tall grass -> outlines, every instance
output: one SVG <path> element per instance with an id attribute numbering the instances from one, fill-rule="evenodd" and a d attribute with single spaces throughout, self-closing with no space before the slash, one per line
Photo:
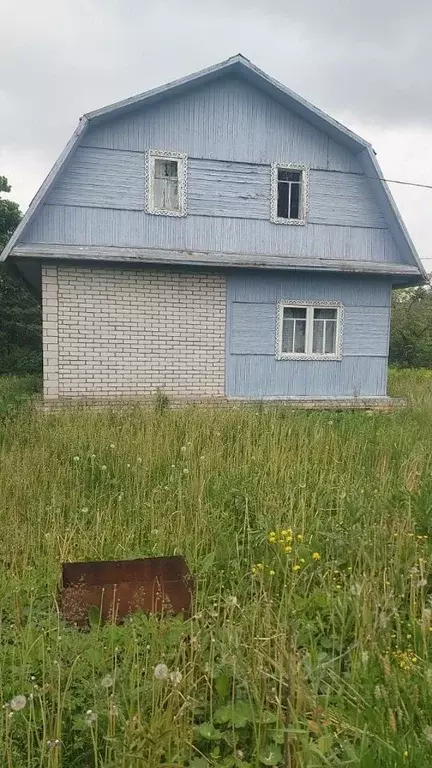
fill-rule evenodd
<path id="1" fill-rule="evenodd" d="M 0 640 L 0 766 L 7 768 L 101 768 L 170 767 L 327 766 L 430 766 L 432 762 L 432 457 L 432 378 L 418 372 L 392 372 L 392 393 L 409 395 L 410 405 L 393 413 L 307 413 L 283 408 L 75 410 L 43 414 L 24 401 L 9 409 L 13 387 L 0 398 Z M 183 553 L 196 577 L 196 604 L 190 621 L 134 615 L 124 626 L 93 626 L 88 633 L 64 625 L 57 608 L 57 589 L 61 562 Z"/>

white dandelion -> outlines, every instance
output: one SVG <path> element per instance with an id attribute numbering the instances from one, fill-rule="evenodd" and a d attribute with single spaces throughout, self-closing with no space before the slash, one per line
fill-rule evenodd
<path id="1" fill-rule="evenodd" d="M 112 676 L 108 674 L 102 678 L 101 683 L 100 683 L 102 687 L 107 689 L 108 688 L 112 687 L 114 684 L 114 680 Z"/>
<path id="2" fill-rule="evenodd" d="M 25 708 L 27 701 L 26 696 L 21 694 L 12 698 L 10 702 L 9 703 L 10 709 L 13 711 L 19 711 Z"/>
<path id="3" fill-rule="evenodd" d="M 85 721 L 88 726 L 90 726 L 94 725 L 97 721 L 97 714 L 90 709 L 86 711 L 85 720 Z"/>
<path id="4" fill-rule="evenodd" d="M 155 666 L 154 671 L 154 677 L 159 680 L 164 680 L 168 679 L 169 675 L 169 671 L 167 666 L 163 663 L 160 663 Z"/>
<path id="5" fill-rule="evenodd" d="M 181 683 L 183 677 L 181 672 L 178 669 L 172 672 L 171 672 L 169 676 L 171 681 L 175 687 Z"/>
<path id="6" fill-rule="evenodd" d="M 77 455 L 73 457 L 73 461 L 76 462 L 78 462 L 80 459 L 81 458 Z"/>

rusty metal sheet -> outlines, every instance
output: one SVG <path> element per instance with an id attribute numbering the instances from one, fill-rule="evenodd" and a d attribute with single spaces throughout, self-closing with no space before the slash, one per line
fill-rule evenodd
<path id="1" fill-rule="evenodd" d="M 138 610 L 148 613 L 165 614 L 183 613 L 187 617 L 191 613 L 193 590 L 193 580 L 185 560 L 182 556 L 174 556 L 121 561 L 93 561 L 66 563 L 62 564 L 62 584 L 60 598 L 61 612 L 66 621 L 81 626 L 88 624 L 90 608 L 97 608 L 100 612 L 101 620 L 119 623 L 128 615 Z"/>

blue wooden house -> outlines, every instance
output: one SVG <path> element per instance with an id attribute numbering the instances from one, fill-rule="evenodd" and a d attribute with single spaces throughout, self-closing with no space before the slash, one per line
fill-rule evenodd
<path id="1" fill-rule="evenodd" d="M 44 392 L 45 400 L 137 398 L 161 390 L 179 399 L 272 399 L 386 402 L 391 287 L 423 283 L 425 272 L 384 181 L 371 145 L 239 56 L 175 82 L 85 115 L 3 253 L 41 294 L 43 310 Z"/>

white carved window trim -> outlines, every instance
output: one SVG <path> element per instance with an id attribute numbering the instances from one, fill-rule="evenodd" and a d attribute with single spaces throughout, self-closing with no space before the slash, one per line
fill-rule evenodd
<path id="1" fill-rule="evenodd" d="M 337 361 L 342 359 L 344 316 L 344 307 L 342 303 L 338 301 L 319 301 L 297 300 L 280 300 L 277 306 L 276 335 L 275 354 L 276 360 L 308 360 Z M 313 309 L 318 308 L 337 309 L 335 354 L 318 354 L 312 352 L 313 330 Z M 283 329 L 283 314 L 284 308 L 292 308 L 306 308 L 306 341 L 304 353 L 287 353 L 282 351 Z"/>
<path id="2" fill-rule="evenodd" d="M 166 150 L 148 150 L 146 153 L 146 178 L 145 201 L 145 209 L 147 213 L 173 217 L 182 217 L 187 215 L 187 168 L 188 154 Z M 164 160 L 176 160 L 178 167 L 178 183 L 179 209 L 178 211 L 162 209 L 155 206 L 154 197 L 155 161 L 159 159 Z"/>
<path id="3" fill-rule="evenodd" d="M 309 169 L 306 165 L 294 163 L 275 163 L 271 163 L 271 194 L 270 219 L 272 223 L 299 226 L 304 226 L 307 220 L 309 203 Z M 285 169 L 302 172 L 300 204 L 301 215 L 299 219 L 278 217 L 278 173 L 279 169 Z"/>

